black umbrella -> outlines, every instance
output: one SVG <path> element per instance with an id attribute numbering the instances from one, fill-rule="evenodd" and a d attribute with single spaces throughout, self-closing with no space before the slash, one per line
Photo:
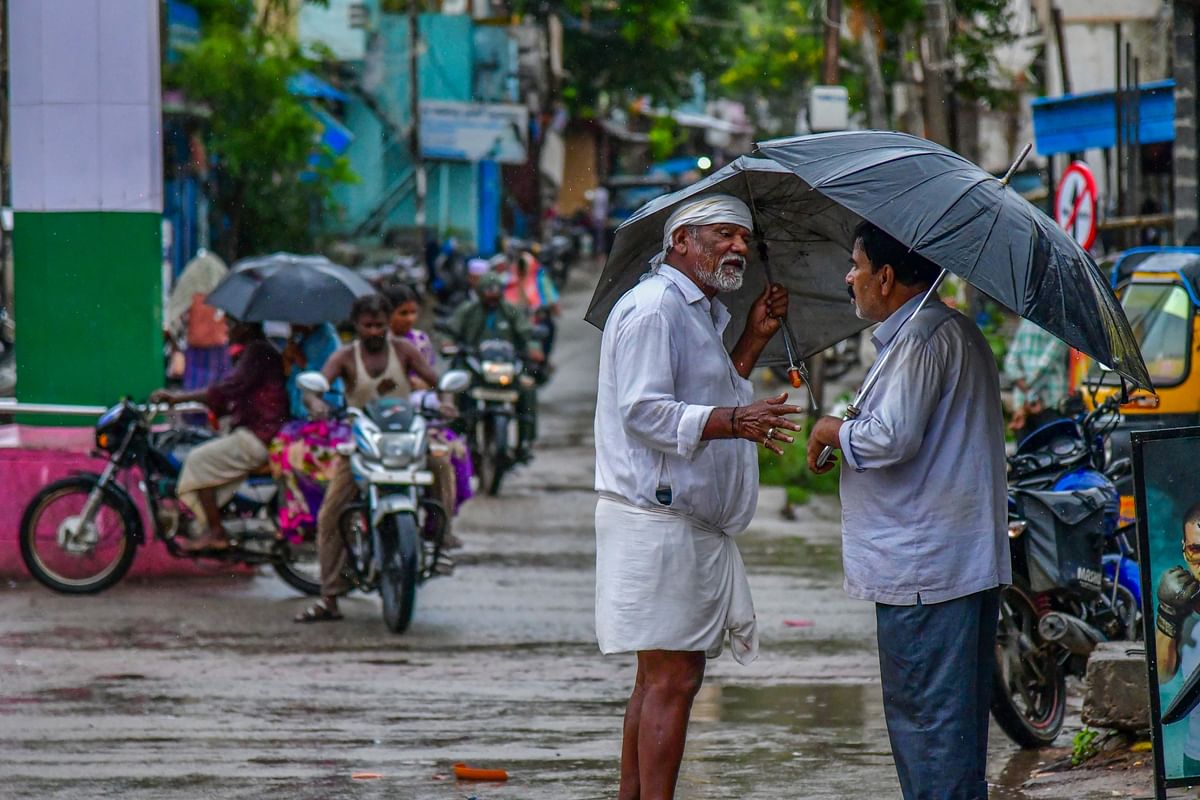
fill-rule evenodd
<path id="1" fill-rule="evenodd" d="M 354 299 L 374 294 L 376 290 L 364 279 L 351 270 L 322 256 L 300 256 L 287 253 L 276 253 L 271 255 L 245 259 L 235 264 L 228 275 L 206 298 L 207 303 L 237 319 L 250 322 L 276 321 L 310 325 L 328 321 L 340 321 L 347 318 Z"/>
<path id="2" fill-rule="evenodd" d="M 1068 234 L 1006 184 L 964 158 L 932 142 L 897 132 L 855 131 L 774 140 L 757 145 L 761 153 L 791 170 L 814 190 L 849 212 L 868 220 L 943 269 L 955 273 L 1014 312 L 1034 322 L 1073 347 L 1115 370 L 1135 385 L 1154 390 L 1135 337 L 1119 303 L 1094 261 Z"/>
<path id="3" fill-rule="evenodd" d="M 650 259 L 661 251 L 664 223 L 681 203 L 708 194 L 731 194 L 750 204 L 755 220 L 755 234 L 770 255 L 764 268 L 761 251 L 751 252 L 742 289 L 719 298 L 729 307 L 733 319 L 725 332 L 726 346 L 732 348 L 741 334 L 749 307 L 763 290 L 768 276 L 789 290 L 788 326 L 798 359 L 807 357 L 869 325 L 855 315 L 843 280 L 849 259 L 852 232 L 860 218 L 815 192 L 789 170 L 767 159 L 741 157 L 705 178 L 681 190 L 656 199 L 641 208 L 617 229 L 613 245 L 584 319 L 602 328 L 615 302 L 647 272 Z M 758 361 L 760 365 L 787 365 L 786 336 L 773 338 Z"/>

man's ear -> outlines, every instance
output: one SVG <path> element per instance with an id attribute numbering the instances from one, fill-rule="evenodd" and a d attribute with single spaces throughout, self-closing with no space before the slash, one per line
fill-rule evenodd
<path id="1" fill-rule="evenodd" d="M 896 282 L 895 270 L 890 264 L 886 264 L 878 271 L 880 282 L 880 287 L 881 295 L 885 297 L 889 296 L 895 288 Z"/>
<path id="2" fill-rule="evenodd" d="M 675 230 L 671 238 L 673 250 L 681 255 L 686 254 L 690 236 L 685 225 Z"/>

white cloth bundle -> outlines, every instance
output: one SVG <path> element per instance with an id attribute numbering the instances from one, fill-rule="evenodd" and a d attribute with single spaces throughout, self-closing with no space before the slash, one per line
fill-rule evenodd
<path id="1" fill-rule="evenodd" d="M 755 613 L 742 557 L 732 537 L 693 518 L 667 510 L 641 508 L 604 493 L 597 503 L 595 518 L 597 541 L 596 619 L 597 638 L 602 653 L 609 654 L 647 650 L 704 651 L 710 659 L 720 656 L 728 630 L 731 652 L 738 663 L 747 664 L 757 658 L 758 638 Z"/>
<path id="2" fill-rule="evenodd" d="M 721 223 L 736 224 L 753 231 L 753 219 L 749 207 L 741 200 L 733 196 L 724 194 L 702 196 L 694 201 L 682 205 L 669 216 L 664 226 L 663 243 L 662 251 L 651 259 L 651 269 L 657 269 L 671 250 L 673 233 L 681 227 L 689 225 L 705 225 Z"/>

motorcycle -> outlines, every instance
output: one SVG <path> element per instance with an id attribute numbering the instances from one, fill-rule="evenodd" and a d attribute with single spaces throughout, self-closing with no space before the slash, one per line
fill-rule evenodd
<path id="1" fill-rule="evenodd" d="M 380 591 L 385 623 L 390 631 L 403 634 L 412 622 L 418 585 L 433 577 L 452 573 L 453 562 L 442 548 L 449 514 L 454 512 L 425 494 L 435 481 L 425 462 L 431 448 L 429 432 L 442 421 L 436 395 L 425 394 L 424 401 L 385 397 L 368 404 L 365 409 L 347 408 L 343 413 L 351 421 L 353 440 L 338 446 L 338 452 L 348 459 L 362 499 L 340 513 L 338 527 L 348 552 L 352 583 L 363 592 Z M 296 378 L 302 389 L 323 395 L 330 390 L 328 382 L 320 372 L 305 372 Z M 448 371 L 440 380 L 438 391 L 456 393 L 468 387 L 470 377 L 461 371 Z"/>
<path id="2" fill-rule="evenodd" d="M 442 351 L 456 370 L 465 370 L 471 380 L 458 404 L 460 416 L 456 428 L 467 438 L 480 488 L 490 495 L 498 494 L 504 475 L 517 461 L 518 440 L 517 409 L 520 388 L 534 388 L 537 378 L 528 374 L 512 343 L 501 340 L 484 340 L 475 351 L 457 344 L 443 344 Z"/>
<path id="3" fill-rule="evenodd" d="M 1001 592 L 992 701 L 992 716 L 1009 737 L 1021 747 L 1043 747 L 1052 743 L 1062 728 L 1066 703 L 1066 676 L 1083 677 L 1088 657 L 1099 641 L 1136 640 L 1140 635 L 1140 573 L 1131 525 L 1118 526 L 1119 500 L 1115 482 L 1130 470 L 1128 458 L 1105 464 L 1105 441 L 1120 422 L 1119 403 L 1116 394 L 1080 419 L 1064 419 L 1048 424 L 1028 436 L 1009 460 L 1008 519 L 1013 579 Z"/>
<path id="4" fill-rule="evenodd" d="M 20 551 L 27 569 L 39 582 L 56 591 L 74 594 L 98 593 L 118 583 L 132 565 L 138 546 L 147 541 L 143 519 L 123 477 L 135 469 L 154 536 L 163 541 L 169 554 L 178 558 L 210 557 L 234 564 L 269 564 L 286 583 L 306 594 L 319 595 L 320 589 L 315 543 L 311 530 L 298 544 L 281 538 L 277 524 L 279 487 L 270 475 L 250 475 L 222 511 L 222 523 L 231 543 L 227 549 L 190 553 L 178 545 L 187 520 L 175 490 L 185 453 L 215 436 L 210 431 L 184 427 L 155 432 L 150 424 L 158 409 L 124 400 L 106 411 L 95 425 L 96 454 L 107 454 L 108 462 L 101 473 L 81 472 L 50 484 L 37 493 L 25 508 L 20 525 Z"/>

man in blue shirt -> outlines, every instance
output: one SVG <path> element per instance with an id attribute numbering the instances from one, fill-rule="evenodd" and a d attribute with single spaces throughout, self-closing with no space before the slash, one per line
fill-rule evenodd
<path id="1" fill-rule="evenodd" d="M 905 799 L 974 800 L 987 797 L 986 752 L 1000 585 L 1012 582 L 1006 524 L 1006 479 L 1003 423 L 997 365 L 986 340 L 973 322 L 934 298 L 912 316 L 939 273 L 939 268 L 868 222 L 857 228 L 847 285 L 858 316 L 881 323 L 873 338 L 881 356 L 873 368 L 880 377 L 854 420 L 821 417 L 810 435 L 808 458 L 814 472 L 828 471 L 833 461 L 818 469 L 815 461 L 825 445 L 840 449 L 844 463 L 841 479 L 845 589 L 851 596 L 875 602 L 885 713 L 898 775 Z"/>

